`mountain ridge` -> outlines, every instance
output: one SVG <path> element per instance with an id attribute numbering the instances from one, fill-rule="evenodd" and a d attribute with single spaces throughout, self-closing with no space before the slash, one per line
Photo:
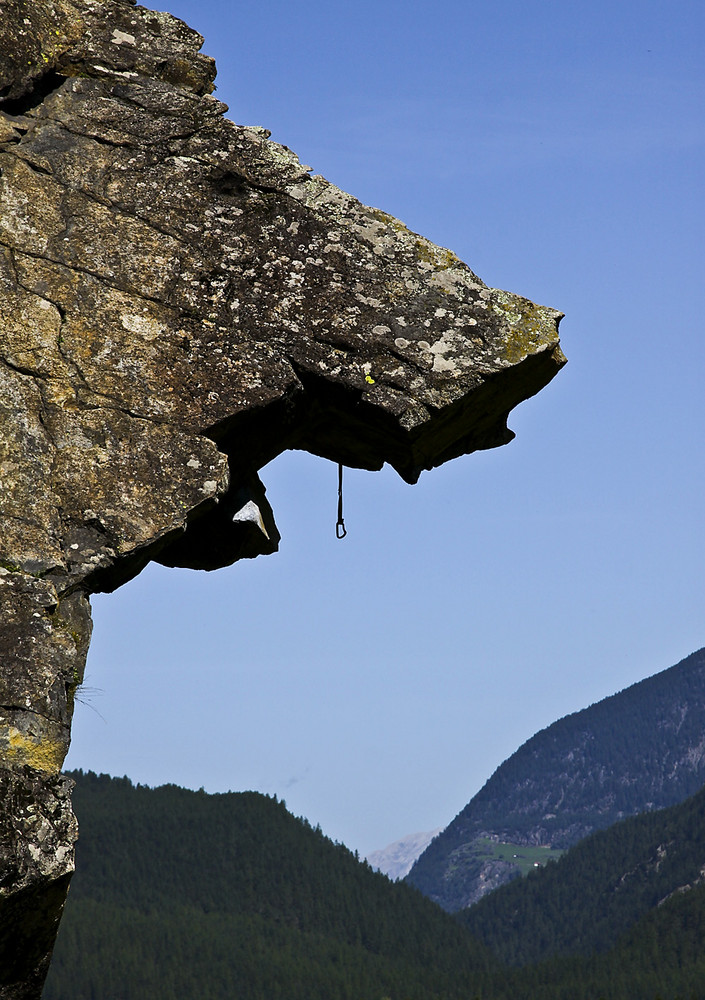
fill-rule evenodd
<path id="1" fill-rule="evenodd" d="M 670 806 L 695 793 L 705 780 L 705 649 L 698 650 L 671 667 L 557 721 L 535 734 L 502 763 L 481 789 L 417 860 L 405 879 L 449 911 L 461 910 L 519 873 L 510 861 L 485 860 L 478 856 L 478 841 L 485 837 L 499 842 L 566 849 L 591 833 L 637 813 Z"/>

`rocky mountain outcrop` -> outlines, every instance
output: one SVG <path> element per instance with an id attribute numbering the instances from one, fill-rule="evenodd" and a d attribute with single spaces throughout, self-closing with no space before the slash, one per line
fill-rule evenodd
<path id="1" fill-rule="evenodd" d="M 409 871 L 415 861 L 436 835 L 440 834 L 442 827 L 430 832 L 420 832 L 406 836 L 388 845 L 384 848 L 374 851 L 366 855 L 366 861 L 375 869 L 380 871 L 391 879 L 396 880 L 403 878 Z"/>
<path id="2" fill-rule="evenodd" d="M 406 481 L 451 458 L 510 441 L 506 420 L 511 407 L 540 390 L 564 364 L 556 336 L 560 313 L 487 286 L 450 252 L 435 246 L 383 212 L 366 207 L 316 175 L 261 128 L 238 126 L 224 117 L 227 107 L 212 96 L 215 66 L 200 50 L 203 38 L 176 18 L 117 0 L 3 0 L 0 22 L 0 594 L 0 748 L 6 793 L 0 827 L 0 997 L 37 997 L 71 867 L 75 826 L 60 769 L 68 746 L 74 693 L 82 678 L 90 631 L 89 594 L 114 589 L 153 561 L 208 570 L 277 549 L 278 533 L 257 470 L 283 450 L 297 447 L 341 463 L 374 470 L 389 462 Z"/>
<path id="3" fill-rule="evenodd" d="M 569 848 L 594 831 L 608 827 L 626 817 L 667 807 L 681 802 L 698 791 L 705 780 L 705 648 L 673 666 L 583 710 L 560 719 L 528 740 L 496 770 L 483 787 L 418 859 L 406 879 L 451 912 L 467 907 L 520 873 L 519 863 L 488 856 L 485 840 L 518 845 Z"/>

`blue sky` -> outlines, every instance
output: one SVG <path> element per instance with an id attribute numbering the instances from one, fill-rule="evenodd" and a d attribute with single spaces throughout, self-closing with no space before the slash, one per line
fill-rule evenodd
<path id="1" fill-rule="evenodd" d="M 93 768 L 151 784 L 169 781 L 213 791 L 253 788 L 285 797 L 289 807 L 361 853 L 450 821 L 504 758 L 541 727 L 671 665 L 705 643 L 703 498 L 703 148 L 705 136 L 705 9 L 701 2 L 464 2 L 290 3 L 232 4 L 219 0 L 178 0 L 168 8 L 206 36 L 204 51 L 218 59 L 218 94 L 237 123 L 264 125 L 317 173 L 458 254 L 488 283 L 565 311 L 561 332 L 569 364 L 546 390 L 514 411 L 509 422 L 518 437 L 506 448 L 464 457 L 408 486 L 391 473 L 346 472 L 346 540 L 335 540 L 336 468 L 301 452 L 283 455 L 261 473 L 283 537 L 280 553 L 209 574 L 152 567 L 118 593 L 94 598 L 94 638 L 67 767 Z"/>

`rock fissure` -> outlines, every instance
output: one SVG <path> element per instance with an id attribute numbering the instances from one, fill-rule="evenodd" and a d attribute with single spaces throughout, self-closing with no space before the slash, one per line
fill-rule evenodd
<path id="1" fill-rule="evenodd" d="M 56 345 L 57 350 L 68 367 L 72 368 L 75 376 L 84 390 L 98 400 L 107 402 L 92 402 L 82 398 L 77 393 L 74 399 L 75 406 L 79 409 L 94 410 L 111 409 L 138 420 L 143 420 L 158 424 L 163 424 L 168 422 L 146 414 L 133 411 L 121 404 L 121 400 L 117 397 L 93 388 L 76 360 L 67 356 L 62 348 L 61 337 L 61 330 L 59 330 Z M 41 381 L 47 382 L 51 376 L 33 369 L 15 364 L 0 354 L 0 361 L 16 373 L 40 380 L 38 388 L 42 396 L 43 408 L 38 411 L 39 422 L 56 448 L 56 441 L 53 437 L 49 415 L 51 410 L 51 403 L 46 397 L 46 388 L 42 386 Z M 59 304 L 46 297 L 41 297 L 56 309 L 63 321 L 65 313 Z M 33 295 L 38 294 L 16 279 L 18 287 Z"/>
<path id="2" fill-rule="evenodd" d="M 122 405 L 118 397 L 95 390 L 85 381 L 85 377 L 83 377 L 85 388 L 98 400 L 94 402 L 86 400 L 76 399 L 76 405 L 78 409 L 89 411 L 113 411 L 117 414 L 121 414 L 139 421 L 144 421 L 159 426 L 170 426 L 170 421 L 151 416 L 145 413 L 134 411 Z"/>
<path id="3" fill-rule="evenodd" d="M 55 455 L 58 448 L 58 444 L 51 427 L 51 423 L 48 416 L 49 408 L 45 390 L 40 381 L 38 387 L 43 406 L 37 411 L 38 422 L 49 441 Z M 52 481 L 53 463 L 49 471 L 49 480 Z"/>
<path id="4" fill-rule="evenodd" d="M 189 239 L 188 235 L 174 227 L 159 227 L 152 217 L 131 209 L 127 204 L 103 195 L 99 191 L 91 190 L 84 186 L 72 187 L 53 171 L 30 159 L 16 151 L 9 151 L 9 155 L 24 163 L 34 172 L 48 176 L 66 191 L 79 193 L 90 202 L 113 211 L 118 219 L 122 217 L 135 220 L 146 225 L 155 232 L 183 245 L 183 250 L 186 251 L 199 244 L 196 235 Z M 82 133 L 69 130 L 63 123 L 59 123 L 63 131 L 82 139 L 86 137 Z M 55 263 L 81 270 L 58 259 L 39 255 L 44 259 L 53 259 Z M 104 140 L 103 144 L 117 148 L 121 145 Z M 153 299 L 161 304 L 169 300 L 167 293 L 162 299 Z M 101 142 L 96 136 L 90 136 L 92 141 Z M 256 184 L 246 181 L 253 188 L 259 188 Z M 60 232 L 55 239 L 66 238 Z M 120 289 L 134 291 L 139 294 L 135 289 Z M 267 190 L 261 186 L 260 190 Z M 93 273 L 85 269 L 87 273 Z"/>
<path id="5" fill-rule="evenodd" d="M 51 263 L 77 274 L 83 274 L 98 280 L 103 284 L 117 291 L 122 292 L 151 303 L 161 306 L 165 305 L 168 295 L 163 298 L 149 296 L 144 291 L 135 289 L 129 285 L 122 285 L 104 274 L 76 264 L 68 264 L 59 258 L 46 254 L 35 253 L 22 249 L 22 255 Z M 18 249 L 0 240 L 0 247 L 12 251 Z M 65 238 L 70 238 L 70 233 Z M 193 316 L 197 315 L 194 311 Z"/>
<path id="6" fill-rule="evenodd" d="M 30 708 L 24 705 L 0 705 L 0 712 L 5 713 L 5 712 L 20 713 L 27 716 L 35 716 L 39 719 L 54 725 L 55 721 L 51 712 L 43 712 L 34 708 Z M 67 736 L 70 729 L 70 724 L 67 720 L 66 722 L 59 722 L 59 725 L 67 731 Z"/>
<path id="7" fill-rule="evenodd" d="M 13 155 L 22 160 L 29 168 L 31 170 L 38 174 L 42 174 L 50 177 L 54 175 L 51 170 L 35 161 L 32 161 L 23 157 L 19 157 L 16 151 L 11 151 L 9 155 Z"/>
<path id="8" fill-rule="evenodd" d="M 15 117 L 22 117 L 39 107 L 55 92 L 61 88 L 66 81 L 66 77 L 54 71 L 50 71 L 36 79 L 32 87 L 21 97 L 6 99 L 0 98 L 2 102 L 1 107 L 3 112 Z"/>
<path id="9" fill-rule="evenodd" d="M 6 116 L 0 111 L 0 123 L 10 126 L 10 135 L 5 131 L 1 132 L 2 137 L 0 140 L 0 151 L 6 150 L 11 153 L 12 147 L 20 143 L 29 130 L 29 126 L 21 125 L 17 122 L 7 120 L 8 116 Z"/>
<path id="10" fill-rule="evenodd" d="M 0 362 L 4 364 L 8 368 L 15 373 L 35 379 L 46 379 L 48 376 L 28 367 L 15 364 L 1 354 L 0 357 Z"/>

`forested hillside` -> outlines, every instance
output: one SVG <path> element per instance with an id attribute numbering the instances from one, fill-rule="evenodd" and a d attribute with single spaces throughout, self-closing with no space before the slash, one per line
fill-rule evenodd
<path id="1" fill-rule="evenodd" d="M 559 958 L 514 970 L 496 993 L 487 994 L 494 1000 L 705 1000 L 705 886 L 698 886 L 682 895 L 678 893 L 651 911 L 618 939 L 609 951 L 590 957 Z"/>
<path id="2" fill-rule="evenodd" d="M 256 793 L 210 795 L 170 786 L 153 789 L 134 785 L 128 780 L 77 772 L 74 804 L 80 825 L 77 865 L 43 1000 L 300 1000 L 404 998 L 408 1000 L 466 1000 L 478 994 L 490 963 L 487 952 L 460 925 L 411 887 L 391 881 L 286 811 L 283 803 Z"/>
<path id="3" fill-rule="evenodd" d="M 524 964 L 499 985 L 495 1000 L 652 1000 L 703 1000 L 705 996 L 705 789 L 685 802 L 665 810 L 628 819 L 579 843 L 558 861 L 485 897 L 476 905 L 456 915 L 458 920 L 478 933 L 505 961 Z"/>
<path id="4" fill-rule="evenodd" d="M 488 892 L 520 873 L 509 852 L 506 861 L 487 854 L 482 841 L 491 840 L 512 845 L 541 845 L 566 849 L 590 833 L 609 826 L 627 816 L 676 804 L 697 791 L 705 780 L 705 650 L 698 651 L 680 663 L 586 709 L 563 718 L 531 738 L 504 762 L 449 826 L 425 849 L 406 879 L 449 911 L 458 910 L 475 902 Z"/>
<path id="5" fill-rule="evenodd" d="M 554 862 L 522 879 L 503 886 L 456 917 L 508 964 L 523 965 L 556 956 L 589 955 L 608 951 L 620 936 L 674 895 L 691 891 L 705 882 L 705 788 L 685 802 L 667 809 L 634 817 L 591 835 Z"/>
<path id="6" fill-rule="evenodd" d="M 284 804 L 256 793 L 209 795 L 168 786 L 151 790 L 117 778 L 78 773 L 74 798 L 81 825 L 77 867 L 43 1000 L 400 1000 L 705 1000 L 705 885 L 674 893 L 698 879 L 698 858 L 702 858 L 704 793 L 680 807 L 634 820 L 596 836 L 558 862 L 488 898 L 475 912 L 488 914 L 475 927 L 495 949 L 505 933 L 516 942 L 510 960 L 546 954 L 542 938 L 568 943 L 563 952 L 604 946 L 612 933 L 615 946 L 599 954 L 562 956 L 520 968 L 507 968 L 459 922 L 403 883 L 393 883 L 286 811 Z M 488 906 L 511 891 L 508 915 Z"/>

